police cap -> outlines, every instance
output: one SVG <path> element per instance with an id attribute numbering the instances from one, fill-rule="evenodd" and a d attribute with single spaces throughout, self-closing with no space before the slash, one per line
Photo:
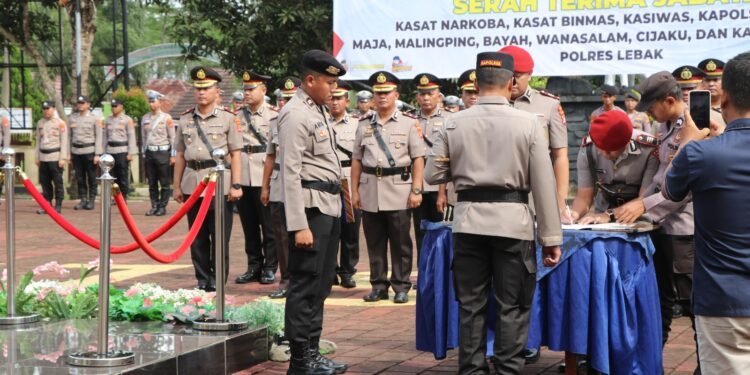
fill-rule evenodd
<path id="1" fill-rule="evenodd" d="M 413 81 L 419 91 L 429 91 L 433 90 L 438 89 L 443 85 L 440 79 L 434 75 L 429 73 L 420 73 L 414 77 Z"/>
<path id="2" fill-rule="evenodd" d="M 77 103 L 89 103 L 89 100 L 88 96 L 84 95 L 81 95 L 76 98 Z"/>
<path id="3" fill-rule="evenodd" d="M 333 97 L 341 97 L 348 94 L 348 93 L 352 88 L 352 86 L 346 81 L 339 79 L 337 79 L 337 87 L 333 92 Z"/>
<path id="4" fill-rule="evenodd" d="M 505 69 L 514 72 L 514 62 L 513 58 L 510 54 L 499 52 L 482 52 L 477 55 L 476 66 L 477 69 L 484 68 L 492 68 Z"/>
<path id="5" fill-rule="evenodd" d="M 705 75 L 703 71 L 693 66 L 685 65 L 680 67 L 679 67 L 672 72 L 672 75 L 680 86 L 682 88 L 692 88 L 696 87 L 700 83 L 701 83 Z"/>
<path id="6" fill-rule="evenodd" d="M 458 80 L 459 89 L 463 91 L 464 90 L 471 90 L 475 91 L 476 71 L 475 69 L 469 69 L 461 74 Z"/>
<path id="7" fill-rule="evenodd" d="M 294 95 L 301 84 L 301 80 L 299 78 L 291 76 L 283 77 L 279 82 L 279 88 L 281 92 L 283 98 L 290 98 Z"/>
<path id="8" fill-rule="evenodd" d="M 599 90 L 601 95 L 616 96 L 618 93 L 618 89 L 612 85 L 604 84 L 600 86 Z"/>
<path id="9" fill-rule="evenodd" d="M 384 92 L 390 92 L 396 90 L 400 84 L 400 80 L 396 76 L 389 72 L 385 71 L 377 71 L 370 76 L 368 80 L 369 83 L 375 93 Z"/>
<path id="10" fill-rule="evenodd" d="M 636 111 L 644 112 L 648 110 L 656 101 L 665 98 L 669 92 L 679 85 L 678 84 L 674 77 L 668 71 L 663 71 L 653 74 L 640 84 L 637 89 L 641 94 L 641 100 L 636 107 Z"/>
<path id="11" fill-rule="evenodd" d="M 719 59 L 710 58 L 702 61 L 698 64 L 698 68 L 702 70 L 705 74 L 707 78 L 719 78 L 722 76 L 725 63 Z"/>
<path id="12" fill-rule="evenodd" d="M 271 77 L 269 76 L 259 74 L 251 70 L 246 70 L 242 72 L 243 88 L 246 89 L 253 89 L 271 80 Z"/>
<path id="13" fill-rule="evenodd" d="M 53 108 L 55 106 L 54 102 L 50 100 L 47 100 L 42 102 L 42 108 L 45 109 Z"/>
<path id="14" fill-rule="evenodd" d="M 368 102 L 372 99 L 373 95 L 370 91 L 365 90 L 361 90 L 356 94 L 358 102 Z"/>
<path id="15" fill-rule="evenodd" d="M 190 73 L 191 78 L 193 81 L 193 86 L 197 88 L 207 88 L 212 86 L 222 81 L 220 74 L 213 69 L 201 66 L 197 66 L 192 69 Z"/>

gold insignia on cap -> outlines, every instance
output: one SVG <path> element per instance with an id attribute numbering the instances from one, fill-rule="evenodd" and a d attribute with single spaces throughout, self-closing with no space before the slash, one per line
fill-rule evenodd
<path id="1" fill-rule="evenodd" d="M 476 72 L 474 71 L 472 71 L 469 76 L 469 80 L 472 81 L 476 81 Z"/>
<path id="2" fill-rule="evenodd" d="M 706 70 L 709 71 L 714 71 L 718 68 L 717 67 L 716 63 L 712 60 L 710 60 L 706 65 Z"/>
<path id="3" fill-rule="evenodd" d="M 386 76 L 382 73 L 380 73 L 376 78 L 377 83 L 385 83 L 387 80 Z"/>
<path id="4" fill-rule="evenodd" d="M 285 83 L 284 84 L 284 88 L 287 90 L 291 90 L 295 88 L 294 83 L 291 79 L 287 79 Z"/>
<path id="5" fill-rule="evenodd" d="M 202 69 L 201 69 L 196 73 L 196 77 L 201 80 L 205 79 L 206 78 L 206 74 L 204 70 Z"/>
<path id="6" fill-rule="evenodd" d="M 249 72 L 245 71 L 242 76 L 243 81 L 249 81 L 251 78 L 251 74 L 250 76 Z"/>
<path id="7" fill-rule="evenodd" d="M 426 75 L 423 75 L 420 79 L 420 85 L 424 85 L 422 86 L 429 84 L 430 80 L 429 79 Z"/>
<path id="8" fill-rule="evenodd" d="M 680 74 L 680 77 L 684 80 L 690 80 L 692 77 L 692 73 L 688 67 L 684 68 Z"/>
<path id="9" fill-rule="evenodd" d="M 340 69 L 333 66 L 329 66 L 325 71 L 332 75 L 338 75 L 340 71 Z"/>

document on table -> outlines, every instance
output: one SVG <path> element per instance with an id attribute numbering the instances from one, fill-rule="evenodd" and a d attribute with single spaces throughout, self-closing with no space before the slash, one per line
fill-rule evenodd
<path id="1" fill-rule="evenodd" d="M 561 229 L 568 230 L 587 230 L 604 231 L 627 232 L 646 232 L 654 230 L 659 226 L 646 222 L 638 222 L 630 224 L 611 223 L 593 224 L 588 224 L 584 225 L 578 224 L 563 224 Z"/>

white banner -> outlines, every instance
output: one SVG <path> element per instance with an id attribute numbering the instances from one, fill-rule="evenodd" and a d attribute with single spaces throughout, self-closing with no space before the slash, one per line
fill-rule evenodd
<path id="1" fill-rule="evenodd" d="M 457 77 L 462 72 L 474 66 L 476 53 L 497 50 L 507 45 L 519 45 L 530 51 L 535 61 L 534 75 L 554 76 L 651 73 L 663 70 L 671 71 L 682 65 L 696 65 L 705 58 L 715 58 L 725 61 L 742 52 L 750 50 L 750 0 L 334 0 L 334 54 L 348 69 L 347 79 L 365 79 L 378 70 L 388 70 L 402 78 L 413 78 L 417 73 L 428 72 L 441 77 Z"/>

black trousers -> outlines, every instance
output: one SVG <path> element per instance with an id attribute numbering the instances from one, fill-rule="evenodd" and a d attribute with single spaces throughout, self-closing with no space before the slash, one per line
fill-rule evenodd
<path id="1" fill-rule="evenodd" d="M 323 214 L 316 208 L 305 209 L 309 228 L 312 232 L 314 240 L 312 249 L 304 249 L 296 248 L 294 244 L 294 232 L 289 232 L 289 270 L 291 277 L 285 307 L 285 335 L 290 341 L 299 342 L 306 342 L 312 337 L 320 337 L 322 330 L 324 307 L 324 302 L 330 293 L 332 286 L 331 281 L 335 274 L 336 256 L 340 233 L 340 219 Z"/>
<path id="2" fill-rule="evenodd" d="M 420 206 L 412 210 L 413 214 L 413 221 L 417 245 L 417 258 L 419 261 L 419 255 L 421 252 L 422 243 L 425 233 L 421 228 L 421 220 L 427 220 L 431 222 L 441 222 L 443 219 L 443 215 L 438 211 L 436 205 L 438 192 L 424 192 L 422 195 L 422 202 Z"/>
<path id="3" fill-rule="evenodd" d="M 408 292 L 411 287 L 410 276 L 412 269 L 413 245 L 410 233 L 410 219 L 411 213 L 407 210 L 400 210 L 396 211 L 363 212 L 363 226 L 370 263 L 370 282 L 374 290 L 386 290 L 392 286 L 395 292 Z M 387 256 L 389 245 L 391 257 L 391 274 L 390 281 L 387 277 L 388 261 Z"/>
<path id="4" fill-rule="evenodd" d="M 149 187 L 149 195 L 152 207 L 166 207 L 172 192 L 170 188 L 171 183 L 170 164 L 169 166 L 170 151 L 145 151 L 145 166 Z"/>
<path id="5" fill-rule="evenodd" d="M 80 155 L 72 154 L 72 160 L 78 188 L 78 195 L 81 200 L 87 199 L 93 201 L 97 194 L 96 166 L 94 163 L 94 153 Z"/>
<path id="6" fill-rule="evenodd" d="M 495 327 L 494 358 L 496 374 L 519 374 L 525 364 L 523 353 L 527 340 L 531 306 L 536 282 L 536 256 L 533 241 L 521 240 L 501 237 L 457 233 L 453 235 L 454 247 L 454 256 L 452 266 L 456 296 L 459 303 L 459 374 L 490 373 L 486 360 L 486 319 L 489 288 L 494 287 L 494 296 L 497 307 Z"/>
<path id="7" fill-rule="evenodd" d="M 673 307 L 676 303 L 682 306 L 684 312 L 690 316 L 691 320 L 694 320 L 690 302 L 692 291 L 692 278 L 694 255 L 694 241 L 693 236 L 687 236 L 669 235 L 660 230 L 650 234 L 656 250 L 653 257 L 659 292 L 662 322 L 662 338 L 663 344 L 667 342 L 671 328 Z"/>
<path id="8" fill-rule="evenodd" d="M 195 240 L 191 245 L 191 258 L 194 266 L 196 278 L 199 284 L 215 284 L 215 258 L 216 254 L 215 223 L 215 211 L 212 206 L 208 212 Z M 231 236 L 232 222 L 233 217 L 232 208 L 232 202 L 226 201 L 224 213 L 224 241 L 227 251 L 225 255 L 224 262 L 225 267 L 224 274 L 224 283 L 226 283 L 229 266 L 229 240 Z M 191 228 L 197 216 L 203 198 L 200 198 L 191 209 L 187 212 L 188 222 L 188 227 Z M 190 195 L 183 195 L 183 198 L 186 202 Z"/>
<path id="9" fill-rule="evenodd" d="M 254 187 L 242 186 L 243 196 L 237 203 L 239 215 L 245 238 L 245 252 L 247 256 L 248 266 L 247 271 L 272 270 L 275 274 L 278 264 L 276 250 L 275 239 L 270 224 L 270 207 L 261 205 L 260 198 L 261 187 Z"/>
<path id="10" fill-rule="evenodd" d="M 360 228 L 362 220 L 362 212 L 359 210 L 354 210 L 354 217 L 355 221 L 352 223 L 346 223 L 343 215 L 342 220 L 341 238 L 339 252 L 339 262 L 335 272 L 342 276 L 353 276 L 357 271 L 356 266 L 359 260 L 359 246 Z"/>
<path id="11" fill-rule="evenodd" d="M 42 187 L 42 193 L 44 197 L 48 202 L 52 202 L 54 197 L 55 202 L 58 203 L 62 202 L 64 198 L 63 169 L 59 167 L 58 161 L 53 161 L 51 162 L 40 162 L 39 171 L 39 180 Z"/>
<path id="12" fill-rule="evenodd" d="M 269 208 L 271 219 L 271 230 L 275 239 L 275 251 L 276 249 L 280 276 L 279 289 L 288 289 L 289 285 L 290 276 L 288 268 L 289 250 L 289 237 L 287 233 L 284 206 L 283 202 L 269 202 Z"/>
<path id="13" fill-rule="evenodd" d="M 115 160 L 114 166 L 111 172 L 112 176 L 116 178 L 116 182 L 118 185 L 124 197 L 127 201 L 129 190 L 129 162 L 127 159 L 128 153 L 118 153 L 116 154 L 111 154 Z"/>

